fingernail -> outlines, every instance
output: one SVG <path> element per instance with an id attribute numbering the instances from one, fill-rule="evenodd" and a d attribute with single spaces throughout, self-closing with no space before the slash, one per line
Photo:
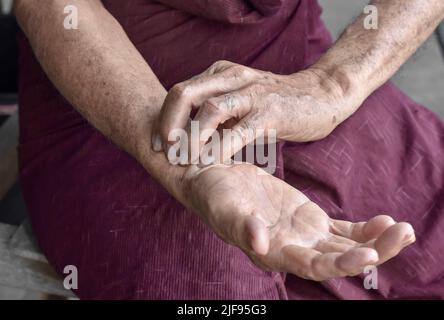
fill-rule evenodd
<path id="1" fill-rule="evenodd" d="M 162 151 L 162 142 L 160 137 L 157 133 L 153 135 L 152 140 L 152 145 L 153 149 L 155 152 L 159 152 Z"/>

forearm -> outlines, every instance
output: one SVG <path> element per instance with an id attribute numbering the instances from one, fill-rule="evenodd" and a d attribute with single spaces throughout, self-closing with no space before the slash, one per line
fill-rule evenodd
<path id="1" fill-rule="evenodd" d="M 18 0 L 16 4 L 16 15 L 19 23 L 26 34 L 40 63 L 50 79 L 65 98 L 96 128 L 117 145 L 137 159 L 141 164 L 173 194 L 174 177 L 181 175 L 183 168 L 170 166 L 163 153 L 152 153 L 150 146 L 151 125 L 159 111 L 165 96 L 166 92 L 141 55 L 132 44 L 119 24 L 103 7 L 100 1 L 95 0 L 45 1 L 45 6 L 34 0 Z M 63 26 L 63 7 L 68 4 L 77 6 L 79 15 L 79 30 L 66 30 Z"/>
<path id="2" fill-rule="evenodd" d="M 349 26 L 340 38 L 328 52 L 313 66 L 313 70 L 318 70 L 324 77 L 333 81 L 339 88 L 346 99 L 352 99 L 354 103 L 346 104 L 338 118 L 343 121 L 354 112 L 370 94 L 388 80 L 431 34 L 444 17 L 444 0 L 375 0 L 370 3 L 378 8 L 379 25 L 377 29 L 366 29 L 364 25 L 365 13 L 357 18 L 354 23 Z"/>

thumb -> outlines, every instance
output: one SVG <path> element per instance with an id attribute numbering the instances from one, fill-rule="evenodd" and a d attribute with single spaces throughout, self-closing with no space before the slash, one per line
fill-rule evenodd
<path id="1" fill-rule="evenodd" d="M 242 226 L 242 230 L 240 230 L 241 240 L 242 246 L 254 252 L 259 255 L 266 255 L 269 250 L 269 235 L 268 230 L 262 221 L 257 218 L 253 216 L 246 216 L 243 220 Z"/>

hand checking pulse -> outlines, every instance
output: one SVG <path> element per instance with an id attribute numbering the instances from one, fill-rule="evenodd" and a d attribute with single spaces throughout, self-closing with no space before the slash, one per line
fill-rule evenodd
<path id="1" fill-rule="evenodd" d="M 218 61 L 203 73 L 173 87 L 169 92 L 164 102 L 158 124 L 153 135 L 153 147 L 155 151 L 167 150 L 168 146 L 176 142 L 169 140 L 170 132 L 175 129 L 189 130 L 190 115 L 193 109 L 198 110 L 193 120 L 199 123 L 199 135 L 195 137 L 189 134 L 189 141 L 198 137 L 199 155 L 210 137 L 218 128 L 230 128 L 233 137 L 229 148 L 225 147 L 221 150 L 219 159 L 215 159 L 217 163 L 225 163 L 237 152 L 260 136 L 267 137 L 269 130 L 275 130 L 277 139 L 301 142 L 318 140 L 327 136 L 345 118 L 341 112 L 347 104 L 357 104 L 361 102 L 351 99 L 345 99 L 340 86 L 328 77 L 323 76 L 322 71 L 314 68 L 305 70 L 292 75 L 279 75 L 254 69 L 225 61 Z"/>
<path id="2" fill-rule="evenodd" d="M 278 139 L 297 141 L 311 141 L 324 138 L 346 117 L 340 111 L 345 104 L 358 104 L 359 100 L 345 99 L 336 83 L 325 79 L 317 69 L 306 70 L 290 76 L 277 75 L 245 67 L 229 62 L 222 61 L 216 63 L 205 72 L 172 88 L 164 101 L 159 121 L 153 130 L 153 150 L 160 152 L 177 142 L 168 140 L 171 131 L 177 129 L 189 130 L 190 115 L 193 109 L 199 109 L 193 120 L 199 121 L 199 151 L 203 150 L 212 133 L 221 128 L 231 128 L 237 138 L 229 148 L 223 148 L 220 159 L 216 159 L 216 164 L 204 168 L 194 165 L 188 166 L 181 185 L 183 203 L 194 210 L 221 239 L 242 249 L 256 265 L 266 270 L 286 272 L 308 279 L 319 281 L 340 277 L 358 275 L 369 265 L 378 265 L 397 255 L 402 249 L 415 241 L 414 229 L 407 223 L 397 223 L 391 217 L 384 215 L 374 217 L 367 222 L 354 223 L 332 219 L 318 206 L 297 190 L 283 181 L 268 174 L 251 164 L 219 164 L 231 162 L 231 157 L 247 144 L 254 141 L 254 132 L 262 128 L 266 137 L 268 129 L 276 129 Z"/>

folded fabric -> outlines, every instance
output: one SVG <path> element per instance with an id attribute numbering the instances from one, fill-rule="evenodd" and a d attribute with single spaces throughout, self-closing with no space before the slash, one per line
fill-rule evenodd
<path id="1" fill-rule="evenodd" d="M 275 14 L 280 8 L 284 0 L 252 0 L 248 1 L 244 0 L 199 0 L 195 1 L 191 0 L 157 0 L 159 2 L 187 13 L 208 19 L 236 24 L 237 23 L 253 23 L 258 21 L 265 17 Z"/>

